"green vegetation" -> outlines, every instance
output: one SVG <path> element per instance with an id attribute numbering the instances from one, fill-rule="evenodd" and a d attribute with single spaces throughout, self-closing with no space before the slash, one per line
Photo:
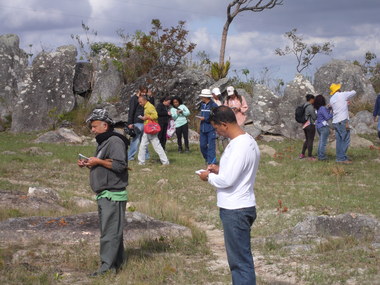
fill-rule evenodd
<path id="1" fill-rule="evenodd" d="M 192 230 L 192 238 L 145 240 L 132 243 L 127 241 L 126 252 L 129 258 L 126 266 L 118 275 L 89 280 L 86 275 L 96 269 L 98 260 L 98 249 L 84 241 L 77 245 L 47 244 L 37 241 L 31 246 L 12 246 L 0 249 L 0 283 L 5 284 L 126 284 L 230 284 L 230 277 L 227 271 L 209 269 L 209 262 L 215 258 L 208 247 L 206 234 L 199 227 L 199 222 L 221 229 L 216 203 L 215 190 L 196 176 L 193 171 L 205 167 L 197 145 L 191 145 L 191 153 L 179 154 L 175 143 L 168 143 L 168 156 L 172 164 L 161 168 L 157 154 L 152 151 L 148 165 L 139 166 L 134 160 L 131 164 L 129 193 L 131 208 L 156 218 L 187 226 Z M 378 265 L 380 260 L 378 251 L 370 246 L 371 240 L 358 241 L 350 237 L 327 240 L 317 244 L 306 244 L 315 246 L 315 250 L 291 253 L 283 248 L 286 244 L 280 243 L 270 237 L 292 227 L 309 215 L 333 215 L 350 212 L 360 213 L 380 218 L 378 190 L 380 186 L 378 175 L 380 152 L 376 149 L 350 149 L 349 153 L 355 162 L 351 165 L 338 165 L 332 160 L 325 162 L 313 162 L 297 159 L 301 145 L 301 141 L 285 140 L 286 141 L 265 143 L 277 150 L 276 157 L 270 157 L 263 153 L 255 188 L 258 207 L 258 217 L 252 229 L 254 255 L 263 257 L 265 265 L 277 266 L 280 276 L 291 274 L 295 279 L 306 284 L 343 284 L 353 280 L 355 284 L 375 284 L 379 273 Z M 0 133 L 0 153 L 6 151 L 15 153 L 3 155 L 0 164 L 0 187 L 2 191 L 20 191 L 26 193 L 28 186 L 45 186 L 57 190 L 63 200 L 59 203 L 66 208 L 65 214 L 72 214 L 84 211 L 96 211 L 96 207 L 89 209 L 80 209 L 68 201 L 72 195 L 90 198 L 93 196 L 88 184 L 88 170 L 76 167 L 77 153 L 92 155 L 95 146 L 58 145 L 52 144 L 34 144 L 35 135 Z M 56 216 L 55 212 L 43 211 L 16 210 L 11 207 L 1 209 L 0 220 L 19 216 L 42 215 Z M 33 146 L 37 146 L 48 152 L 53 152 L 52 156 L 34 156 L 20 150 Z M 262 243 L 255 242 L 256 238 L 268 238 Z M 365 136 L 373 141 L 377 140 L 375 136 Z M 270 165 L 270 161 L 278 162 L 278 166 Z M 258 275 L 260 284 L 267 284 Z M 329 149 L 328 153 L 332 158 L 333 150 Z"/>

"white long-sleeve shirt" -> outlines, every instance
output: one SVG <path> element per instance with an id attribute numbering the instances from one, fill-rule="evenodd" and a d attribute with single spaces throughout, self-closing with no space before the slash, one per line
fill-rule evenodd
<path id="1" fill-rule="evenodd" d="M 217 188 L 217 206 L 221 208 L 230 209 L 237 209 L 256 206 L 256 203 L 254 191 L 254 185 L 260 158 L 260 153 L 259 148 L 256 142 L 249 134 L 246 133 L 231 140 L 224 151 L 220 161 L 219 170 L 219 174 L 210 173 L 208 177 L 208 182 Z"/>
<path id="2" fill-rule="evenodd" d="M 348 91 L 346 92 L 337 92 L 332 96 L 330 100 L 330 104 L 333 110 L 333 118 L 332 123 L 338 123 L 344 120 L 349 119 L 348 106 L 348 99 L 356 95 L 356 91 Z"/>

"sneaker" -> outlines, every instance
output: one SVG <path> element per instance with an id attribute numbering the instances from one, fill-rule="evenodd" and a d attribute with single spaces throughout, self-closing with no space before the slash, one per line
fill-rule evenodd
<path id="1" fill-rule="evenodd" d="M 299 157 L 299 159 L 301 159 L 305 158 L 305 155 L 304 154 L 300 154 Z"/>

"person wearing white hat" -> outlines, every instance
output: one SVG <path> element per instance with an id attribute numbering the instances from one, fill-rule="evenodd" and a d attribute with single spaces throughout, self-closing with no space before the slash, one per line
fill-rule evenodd
<path id="1" fill-rule="evenodd" d="M 233 86 L 228 86 L 227 89 L 227 98 L 224 104 L 224 105 L 229 107 L 234 111 L 239 126 L 243 126 L 246 119 L 247 118 L 246 113 L 248 110 L 248 105 L 244 97 L 238 94 L 236 90 L 235 90 Z"/>
<path id="2" fill-rule="evenodd" d="M 200 116 L 196 116 L 201 120 L 200 127 L 200 146 L 201 152 L 207 164 L 216 164 L 216 135 L 215 130 L 211 124 L 209 120 L 210 114 L 213 108 L 219 107 L 212 99 L 212 92 L 208 89 L 203 89 L 199 95 L 201 99 L 200 110 Z"/>
<path id="3" fill-rule="evenodd" d="M 213 101 L 219 106 L 223 105 L 222 104 L 221 99 L 220 101 L 220 97 L 221 93 L 219 88 L 213 88 L 212 91 Z"/>

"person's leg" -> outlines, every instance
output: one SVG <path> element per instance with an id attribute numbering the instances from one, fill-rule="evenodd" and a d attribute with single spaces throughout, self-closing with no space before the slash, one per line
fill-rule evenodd
<path id="1" fill-rule="evenodd" d="M 140 145 L 139 150 L 138 156 L 138 160 L 140 164 L 144 164 L 146 159 L 146 151 L 149 144 L 149 139 L 147 134 L 145 133 L 143 133 L 143 134 Z"/>
<path id="2" fill-rule="evenodd" d="M 167 128 L 167 124 L 163 123 L 164 124 L 160 124 L 160 128 L 161 128 L 160 132 L 158 134 L 158 138 L 163 149 L 165 150 L 166 142 L 166 136 Z"/>
<path id="3" fill-rule="evenodd" d="M 118 269 L 123 264 L 124 258 L 123 233 L 126 203 L 125 201 L 121 202 L 112 201 L 106 198 L 102 198 L 98 200 L 98 207 L 100 231 L 100 254 L 101 264 L 98 272 L 101 274 L 113 269 Z"/>
<path id="4" fill-rule="evenodd" d="M 189 151 L 189 132 L 188 123 L 187 123 L 181 128 L 183 129 L 183 133 L 185 148 L 186 151 Z"/>
<path id="5" fill-rule="evenodd" d="M 200 133 L 200 149 L 203 157 L 207 162 L 207 154 L 208 150 L 207 139 L 207 133 L 201 132 Z"/>
<path id="6" fill-rule="evenodd" d="M 182 152 L 182 127 L 180 127 L 176 128 L 177 143 L 178 147 L 178 151 L 181 152 Z"/>
<path id="7" fill-rule="evenodd" d="M 336 140 L 336 161 L 339 162 L 346 161 L 347 159 L 346 155 L 345 154 L 345 142 L 344 142 L 346 138 L 347 132 L 345 124 L 345 121 L 343 121 L 338 123 L 332 124 L 334 125 Z"/>
<path id="8" fill-rule="evenodd" d="M 165 165 L 169 164 L 169 161 L 164 150 L 159 142 L 157 135 L 149 135 L 150 137 L 149 139 L 152 144 L 153 147 L 155 151 L 159 156 L 160 160 L 163 165 Z"/>
<path id="9" fill-rule="evenodd" d="M 141 139 L 142 133 L 138 134 L 136 134 L 136 136 L 131 140 L 130 145 L 128 152 L 128 160 L 133 160 L 136 153 L 138 149 L 139 143 Z"/>
<path id="10" fill-rule="evenodd" d="M 330 131 L 328 126 L 325 126 L 319 129 L 318 130 L 319 135 L 318 154 L 318 159 L 321 160 L 325 160 L 327 159 L 326 152 L 327 141 L 329 136 Z"/>
<path id="11" fill-rule="evenodd" d="M 305 154 L 307 147 L 307 127 L 303 129 L 305 136 L 305 140 L 302 147 L 301 156 L 299 156 L 303 158 L 305 155 Z"/>
<path id="12" fill-rule="evenodd" d="M 212 131 L 207 134 L 208 143 L 207 158 L 207 163 L 210 164 L 215 164 L 216 162 L 216 135 L 215 131 Z"/>
<path id="13" fill-rule="evenodd" d="M 220 216 L 223 226 L 225 246 L 229 265 L 231 272 L 233 284 L 248 285 L 256 284 L 256 281 L 254 265 L 251 247 L 250 233 L 252 224 L 256 218 L 256 211 L 255 207 L 231 210 L 220 208 Z"/>
<path id="14" fill-rule="evenodd" d="M 378 126 L 377 124 L 378 136 L 380 140 L 380 116 L 378 116 Z"/>
<path id="15" fill-rule="evenodd" d="M 312 157 L 313 144 L 315 135 L 315 125 L 312 124 L 307 127 L 307 141 L 308 157 Z"/>

